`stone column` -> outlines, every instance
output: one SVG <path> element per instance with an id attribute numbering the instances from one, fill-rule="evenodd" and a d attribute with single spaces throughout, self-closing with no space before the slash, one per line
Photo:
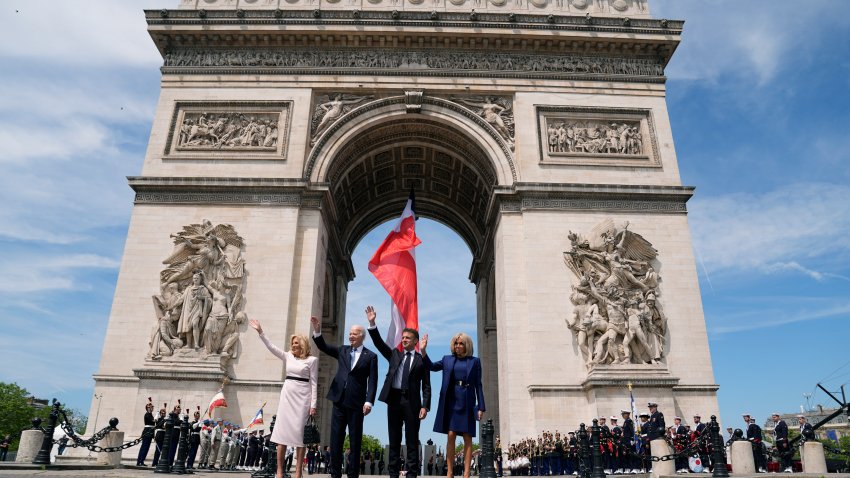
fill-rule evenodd
<path id="1" fill-rule="evenodd" d="M 731 446 L 731 454 L 733 467 L 732 472 L 734 474 L 752 474 L 756 473 L 752 448 L 752 444 L 748 441 L 741 440 L 737 441 L 734 441 Z"/>
<path id="2" fill-rule="evenodd" d="M 675 475 L 675 464 L 673 460 L 666 461 L 652 462 L 652 468 L 651 477 L 656 478 L 663 476 Z M 650 449 L 652 456 L 656 456 L 658 457 L 672 454 L 672 451 L 667 443 L 664 439 L 657 439 L 650 442 Z"/>
<path id="3" fill-rule="evenodd" d="M 806 441 L 800 449 L 801 458 L 803 469 L 803 473 L 812 473 L 823 474 L 827 473 L 827 469 L 824 451 L 823 444 L 813 441 Z"/>
<path id="4" fill-rule="evenodd" d="M 25 430 L 22 433 L 15 461 L 17 463 L 31 463 L 39 451 L 41 447 L 44 437 L 44 433 L 40 430 Z"/>
<path id="5" fill-rule="evenodd" d="M 118 467 L 121 462 L 121 451 L 117 451 L 115 452 L 99 452 L 97 455 L 97 464 Z M 121 445 L 124 440 L 124 431 L 112 430 L 102 439 L 98 443 L 99 446 L 104 447 L 113 447 Z"/>

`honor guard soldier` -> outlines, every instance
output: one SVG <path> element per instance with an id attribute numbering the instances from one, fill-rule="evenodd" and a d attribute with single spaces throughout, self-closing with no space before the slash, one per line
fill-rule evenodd
<path id="1" fill-rule="evenodd" d="M 179 442 L 181 413 L 181 401 L 179 398 L 178 402 L 169 415 L 171 416 L 173 425 L 174 425 L 171 432 L 171 440 L 167 456 L 168 458 L 169 468 L 173 464 L 176 456 L 177 447 Z M 188 415 L 184 418 L 188 420 Z"/>
<path id="2" fill-rule="evenodd" d="M 750 414 L 743 414 L 743 419 L 747 425 L 746 434 L 746 439 L 751 442 L 752 446 L 754 461 L 758 473 L 766 473 L 766 462 L 763 450 L 763 437 L 761 428 L 756 423 L 754 419 L 752 419 Z"/>
<path id="3" fill-rule="evenodd" d="M 797 416 L 800 428 L 800 433 L 804 440 L 810 441 L 811 440 L 815 440 L 814 430 L 811 424 L 807 423 L 807 419 L 802 414 Z"/>
<path id="4" fill-rule="evenodd" d="M 555 455 L 554 462 L 554 466 L 553 475 L 559 475 L 563 474 L 564 466 L 566 462 L 565 457 L 565 445 L 563 440 L 558 430 L 556 430 L 555 434 L 554 451 Z"/>
<path id="5" fill-rule="evenodd" d="M 611 430 L 611 446 L 610 444 L 612 459 L 612 463 L 611 468 L 615 474 L 622 474 L 623 472 L 622 457 L 620 444 L 622 437 L 622 428 L 617 424 L 618 419 L 615 415 L 609 418 Z"/>
<path id="6" fill-rule="evenodd" d="M 648 405 L 649 413 L 649 417 L 646 434 L 648 442 L 661 438 L 663 438 L 666 430 L 666 426 L 664 417 L 662 413 L 658 411 L 658 405 L 654 402 L 649 402 Z M 651 450 L 647 450 L 647 454 L 651 456 Z"/>
<path id="7" fill-rule="evenodd" d="M 691 436 L 692 442 L 701 439 L 707 432 L 707 428 L 706 424 L 701 422 L 701 417 L 698 413 L 693 416 L 694 426 Z M 709 448 L 711 440 L 706 439 L 698 446 L 697 450 L 701 461 L 706 470 L 709 468 L 710 458 Z"/>
<path id="8" fill-rule="evenodd" d="M 193 469 L 197 455 L 201 440 L 200 437 L 201 428 L 200 415 L 200 407 L 199 405 L 193 415 L 193 420 L 190 424 L 189 429 L 190 434 L 188 439 L 189 449 L 187 457 L 186 468 L 189 469 Z"/>
<path id="9" fill-rule="evenodd" d="M 566 444 L 566 460 L 565 471 L 567 475 L 578 475 L 578 465 L 577 461 L 578 453 L 578 444 L 575 432 L 571 431 L 568 434 Z"/>
<path id="10" fill-rule="evenodd" d="M 649 456 L 649 438 L 648 431 L 650 427 L 649 423 L 650 413 L 639 413 L 640 426 L 639 437 L 641 461 L 640 472 L 646 474 L 648 463 L 647 457 Z"/>
<path id="11" fill-rule="evenodd" d="M 676 453 L 680 453 L 687 447 L 688 441 L 688 436 L 686 427 L 682 423 L 681 417 L 675 415 L 674 420 L 673 434 L 674 448 Z M 676 472 L 681 473 L 689 472 L 688 465 L 688 457 L 680 456 L 675 460 Z"/>
<path id="12" fill-rule="evenodd" d="M 145 406 L 144 423 L 144 427 L 141 435 L 142 440 L 137 459 L 136 466 L 146 466 L 144 462 L 148 454 L 151 442 L 154 436 L 154 432 L 155 420 L 153 415 L 154 407 L 151 397 L 148 397 L 148 402 Z"/>
<path id="13" fill-rule="evenodd" d="M 785 472 L 792 472 L 791 463 L 791 458 L 792 454 L 790 450 L 790 446 L 788 438 L 788 427 L 785 421 L 781 419 L 779 413 L 773 413 L 772 417 L 774 424 L 774 442 L 777 450 L 780 454 L 780 459 Z"/>
<path id="14" fill-rule="evenodd" d="M 611 433 L 606 421 L 606 417 L 602 416 L 598 418 L 598 423 L 600 430 L 600 450 L 602 454 L 602 461 L 605 475 L 612 474 L 611 465 L 612 467 L 611 444 Z"/>
<path id="15" fill-rule="evenodd" d="M 198 465 L 198 468 L 206 468 L 208 465 L 209 456 L 211 445 L 211 421 L 207 419 L 203 421 L 203 425 L 201 426 L 200 441 L 200 457 Z"/>
<path id="16" fill-rule="evenodd" d="M 635 465 L 632 455 L 634 451 L 635 426 L 634 422 L 630 417 L 631 412 L 628 410 L 621 410 L 621 414 L 623 421 L 621 428 L 620 447 L 620 464 L 624 473 L 631 473 L 637 465 Z"/>
<path id="17" fill-rule="evenodd" d="M 161 458 L 166 459 L 168 455 L 167 450 L 162 450 L 165 433 L 165 425 L 167 409 L 167 404 L 166 402 L 161 410 L 160 408 L 159 414 L 155 421 L 154 432 L 154 437 L 155 447 L 154 457 L 152 462 L 152 466 L 156 466 Z"/>

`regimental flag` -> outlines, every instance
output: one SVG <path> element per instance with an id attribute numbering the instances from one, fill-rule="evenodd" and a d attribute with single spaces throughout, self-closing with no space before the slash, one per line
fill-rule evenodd
<path id="1" fill-rule="evenodd" d="M 638 416 L 632 391 L 632 384 L 630 381 L 628 385 L 630 400 L 631 417 L 635 426 L 635 432 L 637 436 L 634 442 L 635 453 L 640 453 L 642 448 L 642 440 L 640 436 L 641 430 L 640 420 Z"/>
<path id="2" fill-rule="evenodd" d="M 215 408 L 227 408 L 227 404 L 221 388 L 214 396 L 211 401 L 208 407 L 207 414 L 212 418 L 212 413 Z"/>
<path id="3" fill-rule="evenodd" d="M 253 419 L 250 423 L 247 428 L 249 429 L 255 426 L 256 425 L 263 425 L 263 409 L 267 402 L 264 402 L 264 403 L 260 408 L 255 415 Z"/>
<path id="4" fill-rule="evenodd" d="M 403 329 L 407 327 L 418 330 L 417 276 L 414 248 L 421 243 L 415 233 L 414 195 L 412 191 L 396 227 L 387 236 L 369 262 L 368 267 L 390 296 L 392 304 L 391 309 L 391 322 L 388 330 L 386 342 L 390 345 L 399 348 Z"/>

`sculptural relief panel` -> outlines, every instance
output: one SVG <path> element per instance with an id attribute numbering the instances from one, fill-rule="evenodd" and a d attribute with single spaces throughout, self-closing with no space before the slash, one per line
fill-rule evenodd
<path id="1" fill-rule="evenodd" d="M 577 285 L 573 285 L 570 297 L 573 308 L 572 314 L 566 319 L 567 325 L 573 333 L 588 370 L 599 364 L 659 364 L 664 358 L 666 350 L 667 320 L 660 302 L 660 282 L 658 252 L 643 236 L 628 229 L 629 224 L 615 225 L 612 219 L 606 219 L 585 234 L 569 233 L 570 249 L 564 253 L 565 263 L 577 280 Z"/>
<path id="2" fill-rule="evenodd" d="M 628 109 L 538 106 L 538 128 L 542 163 L 611 166 L 629 166 L 660 167 L 661 163 L 657 147 L 655 130 L 650 110 L 636 110 Z"/>
<path id="3" fill-rule="evenodd" d="M 178 102 L 175 107 L 172 125 L 168 135 L 165 157 L 181 159 L 189 158 L 278 159 L 285 158 L 290 120 L 291 102 Z"/>
<path id="4" fill-rule="evenodd" d="M 525 11 L 549 11 L 564 14 L 580 15 L 649 17 L 648 0 L 180 0 L 179 9 L 243 9 L 247 10 L 280 9 L 288 9 L 311 6 L 332 9 L 350 8 L 375 9 L 389 9 L 410 10 L 433 9 L 439 11 L 452 11 L 462 7 L 467 9 L 474 8 L 480 11 L 495 11 L 504 10 L 520 12 Z"/>
<path id="5" fill-rule="evenodd" d="M 242 254 L 244 243 L 232 226 L 224 224 L 215 225 L 204 219 L 201 223 L 184 226 L 182 231 L 171 235 L 174 247 L 170 255 L 161 262 L 166 266 L 160 273 L 160 291 L 152 297 L 155 323 L 149 338 L 148 361 L 168 361 L 174 359 L 204 361 L 212 358 L 223 364 L 239 356 L 239 327 L 247 321 L 244 310 L 245 264 Z"/>

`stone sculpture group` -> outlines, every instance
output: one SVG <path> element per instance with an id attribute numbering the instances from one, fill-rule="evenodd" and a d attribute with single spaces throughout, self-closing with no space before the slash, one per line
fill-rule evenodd
<path id="1" fill-rule="evenodd" d="M 632 124 L 611 122 L 610 124 L 602 121 L 576 121 L 570 122 L 549 120 L 547 128 L 548 149 L 550 153 L 578 153 L 638 155 L 643 155 L 643 140 L 640 131 L 640 124 L 636 122 Z"/>
<path id="2" fill-rule="evenodd" d="M 232 112 L 211 114 L 207 113 L 195 114 L 185 113 L 180 129 L 177 147 L 185 149 L 225 149 L 248 148 L 276 148 L 278 139 L 278 113 L 256 114 L 252 115 Z"/>
<path id="3" fill-rule="evenodd" d="M 167 266 L 160 273 L 160 293 L 152 297 L 157 322 L 151 334 L 148 359 L 157 360 L 176 355 L 199 357 L 203 356 L 218 355 L 227 360 L 237 357 L 238 351 L 239 327 L 246 319 L 243 294 L 245 271 L 242 255 L 243 240 L 230 225 L 213 225 L 205 219 L 201 224 L 186 225 L 181 232 L 171 236 L 174 240 L 174 249 L 171 255 L 162 262 Z"/>
<path id="4" fill-rule="evenodd" d="M 638 234 L 628 230 L 628 223 L 620 227 L 615 226 L 611 219 L 606 219 L 594 228 L 586 239 L 570 231 L 571 250 L 564 252 L 565 263 L 579 278 L 579 284 L 572 286 L 571 300 L 574 313 L 566 319 L 568 327 L 573 331 L 586 364 L 590 368 L 597 364 L 658 364 L 664 356 L 667 320 L 658 301 L 660 278 L 653 264 L 657 257 L 657 252 L 648 241 Z"/>

